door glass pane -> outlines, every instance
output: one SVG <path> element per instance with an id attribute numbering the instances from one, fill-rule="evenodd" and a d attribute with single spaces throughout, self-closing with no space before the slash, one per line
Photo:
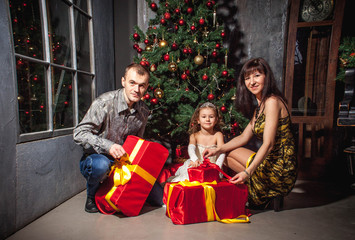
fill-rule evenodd
<path id="1" fill-rule="evenodd" d="M 20 58 L 16 58 L 18 93 L 19 115 L 20 133 L 28 133 L 47 130 L 47 118 L 46 111 L 47 113 L 46 100 L 46 92 L 45 67 L 42 65 L 24 60 Z"/>
<path id="2" fill-rule="evenodd" d="M 77 6 L 82 10 L 86 12 L 87 12 L 87 0 L 73 0 L 73 3 Z"/>
<path id="3" fill-rule="evenodd" d="M 74 11 L 75 31 L 76 46 L 77 60 L 77 69 L 85 71 L 90 72 L 90 55 L 89 38 L 89 34 L 88 27 L 89 19 L 85 16 L 81 14 L 76 10 Z"/>
<path id="4" fill-rule="evenodd" d="M 64 128 L 73 127 L 73 113 L 72 80 L 72 76 L 71 72 L 53 67 L 52 66 L 53 94 L 53 125 L 54 129 L 59 129 Z"/>
<path id="5" fill-rule="evenodd" d="M 324 26 L 320 27 L 311 27 L 299 28 L 297 32 L 297 37 L 295 54 L 294 71 L 293 94 L 292 105 L 292 115 L 305 116 L 324 116 L 325 112 L 326 91 L 328 58 L 330 44 L 331 28 L 330 26 Z"/>
<path id="6" fill-rule="evenodd" d="M 12 24 L 13 36 L 15 52 L 24 55 L 36 58 L 43 59 L 42 37 L 41 16 L 39 5 L 39 1 L 31 1 L 11 0 L 9 2 Z"/>
<path id="7" fill-rule="evenodd" d="M 47 0 L 48 14 L 48 24 L 49 38 L 51 49 L 50 54 L 51 52 L 51 62 L 61 65 L 67 66 L 71 67 L 71 45 L 69 27 L 69 7 L 61 1 L 55 0 Z"/>
<path id="8" fill-rule="evenodd" d="M 77 74 L 78 82 L 78 105 L 79 121 L 81 121 L 89 107 L 90 107 L 92 99 L 92 91 L 91 87 L 92 83 L 92 76 L 84 74 L 79 73 Z"/>

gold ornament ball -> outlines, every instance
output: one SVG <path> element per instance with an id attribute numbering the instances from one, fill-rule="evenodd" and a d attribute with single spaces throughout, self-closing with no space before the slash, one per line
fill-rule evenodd
<path id="1" fill-rule="evenodd" d="M 174 62 L 170 62 L 172 63 L 169 63 L 168 67 L 169 71 L 174 72 L 177 70 L 177 64 Z"/>
<path id="2" fill-rule="evenodd" d="M 20 94 L 17 98 L 19 102 L 20 102 L 24 101 L 24 97 L 21 95 Z"/>
<path id="3" fill-rule="evenodd" d="M 159 43 L 159 47 L 162 48 L 167 47 L 168 44 L 166 40 L 161 40 Z"/>
<path id="4" fill-rule="evenodd" d="M 158 88 L 154 90 L 154 96 L 159 99 L 161 99 L 164 95 L 164 94 L 163 90 L 158 87 Z"/>
<path id="5" fill-rule="evenodd" d="M 203 64 L 204 60 L 203 56 L 199 55 L 197 55 L 196 57 L 195 55 L 194 62 L 195 64 L 199 65 Z"/>
<path id="6" fill-rule="evenodd" d="M 154 50 L 153 49 L 151 45 L 147 45 L 145 49 L 145 50 L 150 52 L 150 51 Z"/>
<path id="7" fill-rule="evenodd" d="M 157 68 L 155 64 L 152 64 L 150 68 L 151 73 L 152 72 L 156 71 L 156 67 Z"/>

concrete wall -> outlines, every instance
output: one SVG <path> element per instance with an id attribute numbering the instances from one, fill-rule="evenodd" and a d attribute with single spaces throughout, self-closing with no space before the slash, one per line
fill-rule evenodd
<path id="1" fill-rule="evenodd" d="M 134 43 L 129 39 L 129 36 L 134 33 L 134 26 L 137 25 L 137 7 L 145 1 L 129 1 L 114 1 L 114 20 L 115 52 L 115 58 L 116 66 L 115 70 L 116 88 L 121 88 L 121 79 L 124 75 L 125 69 L 126 66 L 133 62 L 134 56 L 137 56 L 137 52 L 132 47 Z"/>
<path id="2" fill-rule="evenodd" d="M 0 50 L 0 98 L 1 103 L 0 108 L 0 174 L 1 178 L 0 185 L 0 239 L 3 239 L 73 196 L 85 189 L 85 180 L 79 172 L 79 162 L 83 150 L 73 142 L 72 135 L 63 136 L 18 144 L 17 140 L 19 131 L 17 117 L 16 69 L 10 27 L 8 7 L 6 0 L 1 0 L 0 5 Z M 95 52 L 96 94 L 115 89 L 114 74 L 115 64 L 114 55 L 113 10 L 113 0 L 93 1 L 93 19 Z"/>
<path id="3" fill-rule="evenodd" d="M 233 53 L 234 57 L 230 57 L 231 65 L 238 70 L 244 62 L 250 58 L 261 57 L 268 61 L 274 73 L 280 89 L 283 89 L 283 72 L 285 41 L 287 26 L 288 0 L 219 0 L 220 8 L 217 13 L 223 18 L 226 25 L 225 29 L 227 37 L 227 45 L 231 53 Z"/>
<path id="4" fill-rule="evenodd" d="M 0 184 L 0 195 L 1 199 L 0 204 L 0 239 L 1 239 L 10 234 L 15 230 L 16 224 L 16 158 L 17 126 L 16 109 L 17 98 L 15 93 L 14 62 L 13 51 L 11 46 L 12 42 L 9 29 L 9 21 L 7 1 L 0 1 L 0 49 L 2 49 L 0 52 L 0 158 L 0 175 L 1 179 Z"/>

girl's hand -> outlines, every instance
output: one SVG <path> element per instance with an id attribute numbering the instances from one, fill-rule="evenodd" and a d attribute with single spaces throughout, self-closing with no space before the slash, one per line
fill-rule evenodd
<path id="1" fill-rule="evenodd" d="M 197 161 L 193 162 L 195 161 L 190 161 L 189 165 L 187 166 L 190 167 L 198 167 L 201 163 L 198 159 Z"/>
<path id="2" fill-rule="evenodd" d="M 237 174 L 229 180 L 230 183 L 235 184 L 242 184 L 246 182 L 249 178 L 249 177 L 244 171 L 242 172 L 241 172 Z"/>
<path id="3" fill-rule="evenodd" d="M 209 156 L 213 156 L 217 155 L 218 151 L 217 149 L 205 149 L 202 154 L 203 158 L 208 158 Z"/>

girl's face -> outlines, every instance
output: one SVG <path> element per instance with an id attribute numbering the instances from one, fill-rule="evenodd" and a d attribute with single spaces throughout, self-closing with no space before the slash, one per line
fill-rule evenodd
<path id="1" fill-rule="evenodd" d="M 208 108 L 204 108 L 200 109 L 198 121 L 201 127 L 201 129 L 209 130 L 213 130 L 214 127 L 217 122 L 217 117 L 214 109 L 207 107 Z"/>
<path id="2" fill-rule="evenodd" d="M 247 76 L 244 77 L 245 84 L 249 91 L 254 94 L 257 98 L 260 97 L 261 97 L 262 91 L 264 87 L 265 79 L 265 74 L 256 71 L 251 74 Z"/>

